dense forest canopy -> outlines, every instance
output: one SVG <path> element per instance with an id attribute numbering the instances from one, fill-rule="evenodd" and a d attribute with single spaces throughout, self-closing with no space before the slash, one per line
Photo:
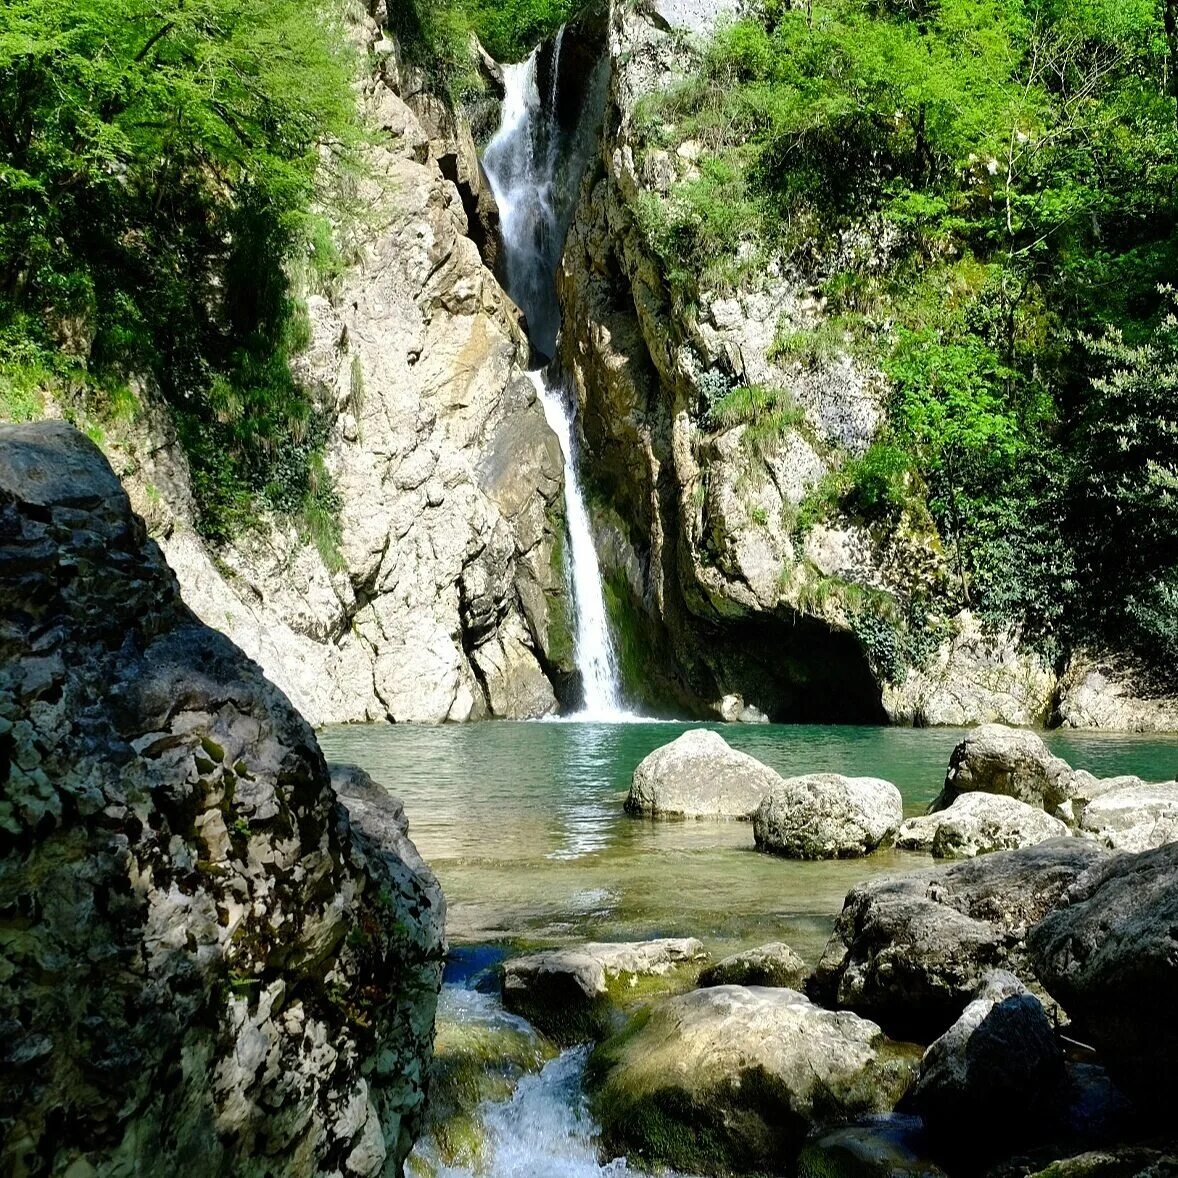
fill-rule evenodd
<path id="1" fill-rule="evenodd" d="M 1051 650 L 1074 638 L 1132 645 L 1159 667 L 1178 654 L 1176 331 L 1169 289 L 1177 260 L 1176 6 L 1156 0 L 766 0 L 758 15 L 727 24 L 699 59 L 697 71 L 669 93 L 649 97 L 641 114 L 646 148 L 669 148 L 692 138 L 702 148 L 697 176 L 679 184 L 670 200 L 648 199 L 643 226 L 684 306 L 691 302 L 699 273 L 705 289 L 734 284 L 778 256 L 818 287 L 828 318 L 819 330 L 780 330 L 777 355 L 804 363 L 826 350 L 851 350 L 880 365 L 891 379 L 890 425 L 872 448 L 827 480 L 801 514 L 806 521 L 840 509 L 894 527 L 904 512 L 932 511 L 955 573 L 948 592 L 994 619 L 1021 621 Z"/>

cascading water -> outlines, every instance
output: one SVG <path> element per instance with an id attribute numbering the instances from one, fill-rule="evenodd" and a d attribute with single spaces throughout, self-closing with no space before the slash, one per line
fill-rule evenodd
<path id="1" fill-rule="evenodd" d="M 554 356 L 560 321 L 554 281 L 576 193 L 587 158 L 586 145 L 560 127 L 556 115 L 556 91 L 564 29 L 560 31 L 553 46 L 548 93 L 540 96 L 539 50 L 522 63 L 504 67 L 505 94 L 500 127 L 484 153 L 483 165 L 497 200 L 500 214 L 507 290 L 524 314 L 535 350 L 547 358 Z M 583 707 L 577 718 L 608 721 L 628 718 L 621 701 L 619 668 L 606 610 L 600 570 L 578 470 L 572 400 L 542 369 L 530 373 L 550 426 L 558 436 L 564 459 L 565 499 L 568 528 L 568 575 L 574 610 L 575 654 L 583 685 Z"/>

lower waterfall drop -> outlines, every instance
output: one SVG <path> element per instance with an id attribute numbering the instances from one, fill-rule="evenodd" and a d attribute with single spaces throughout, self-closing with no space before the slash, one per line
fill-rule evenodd
<path id="1" fill-rule="evenodd" d="M 619 670 L 604 597 L 601 573 L 576 462 L 572 409 L 559 389 L 550 388 L 543 371 L 532 371 L 527 374 L 535 386 L 549 426 L 557 436 L 563 456 L 566 516 L 569 547 L 568 571 L 575 618 L 574 634 L 576 663 L 583 681 L 583 704 L 578 719 L 616 722 L 628 716 L 621 702 Z"/>

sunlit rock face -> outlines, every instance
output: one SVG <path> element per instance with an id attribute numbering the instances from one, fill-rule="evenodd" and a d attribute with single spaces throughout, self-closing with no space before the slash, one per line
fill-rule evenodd
<path id="1" fill-rule="evenodd" d="M 401 806 L 360 774 L 341 773 L 338 796 L 311 728 L 232 641 L 201 623 L 181 601 L 176 580 L 106 461 L 93 444 L 63 422 L 0 428 L 0 1002 L 0 1170 L 6 1173 L 394 1174 L 407 1154 L 421 1119 L 443 948 L 444 902 L 437 882 L 410 842 Z"/>

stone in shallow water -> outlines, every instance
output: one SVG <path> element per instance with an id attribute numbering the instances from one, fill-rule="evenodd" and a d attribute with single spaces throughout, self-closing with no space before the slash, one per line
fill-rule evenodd
<path id="1" fill-rule="evenodd" d="M 650 1164 L 666 1164 L 689 1173 L 780 1172 L 799 1151 L 808 1132 L 819 1122 L 890 1110 L 911 1081 L 916 1058 L 886 1040 L 879 1027 L 850 1013 L 821 1010 L 800 993 L 788 989 L 726 985 L 698 990 L 663 1001 L 637 1015 L 630 1027 L 598 1049 L 590 1064 L 596 1085 L 593 1103 L 601 1121 L 606 1154 L 626 1153 Z"/>
<path id="2" fill-rule="evenodd" d="M 903 1175 L 909 1178 L 946 1178 L 945 1172 L 927 1157 L 926 1135 L 920 1118 L 908 1115 L 893 1114 L 869 1118 L 817 1134 L 803 1149 L 798 1165 L 798 1178 L 890 1178 L 894 1175 Z"/>
<path id="3" fill-rule="evenodd" d="M 567 1044 L 600 1037 L 613 1029 L 617 1004 L 613 995 L 639 978 L 665 976 L 676 968 L 705 958 L 702 944 L 693 938 L 670 938 L 642 942 L 592 943 L 538 952 L 506 961 L 502 967 L 503 999 L 506 1008 L 528 1019 L 557 1042 Z"/>
<path id="4" fill-rule="evenodd" d="M 752 817 L 757 848 L 792 859 L 852 858 L 862 856 L 891 843 L 903 819 L 903 804 L 900 792 L 892 783 L 873 778 L 854 778 L 828 773 L 795 777 L 781 782 L 768 792 Z"/>
<path id="5" fill-rule="evenodd" d="M 946 809 L 903 822 L 895 843 L 900 849 L 928 851 L 938 858 L 967 858 L 982 854 L 1034 845 L 1055 838 L 1067 836 L 1070 832 L 1067 824 L 1038 808 L 1011 797 L 978 792 L 962 794 Z"/>
<path id="6" fill-rule="evenodd" d="M 706 968 L 700 973 L 698 984 L 702 987 L 732 984 L 748 986 L 766 986 L 799 989 L 806 972 L 806 964 L 787 944 L 774 942 L 729 956 Z"/>
<path id="7" fill-rule="evenodd" d="M 636 768 L 626 806 L 630 813 L 658 818 L 694 818 L 749 819 L 769 790 L 783 781 L 777 773 L 751 756 L 731 748 L 720 735 L 707 729 L 693 729 L 648 755 Z"/>

